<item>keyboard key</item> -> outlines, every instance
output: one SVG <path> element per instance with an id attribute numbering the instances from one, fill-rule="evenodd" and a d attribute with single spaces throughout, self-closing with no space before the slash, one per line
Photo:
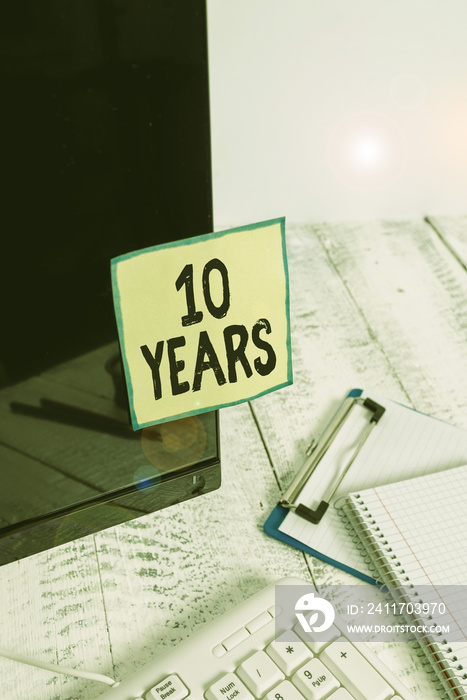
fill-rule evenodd
<path id="1" fill-rule="evenodd" d="M 258 651 L 250 657 L 238 667 L 237 672 L 241 679 L 253 694 L 259 697 L 264 695 L 275 685 L 284 679 L 284 676 L 277 666 L 264 651 Z"/>
<path id="2" fill-rule="evenodd" d="M 173 674 L 163 680 L 151 689 L 146 697 L 151 700 L 181 700 L 189 695 L 189 691 L 177 675 Z"/>
<path id="3" fill-rule="evenodd" d="M 305 631 L 302 627 L 300 623 L 297 623 L 292 630 L 304 641 L 314 654 L 319 654 L 321 650 L 331 642 L 337 639 L 341 634 L 337 628 L 333 625 L 326 631 L 319 633 L 315 639 L 313 639 L 313 634 Z"/>
<path id="4" fill-rule="evenodd" d="M 268 607 L 268 612 L 271 616 L 271 617 L 275 618 L 280 615 L 282 611 L 280 607 L 276 605 L 274 605 L 269 608 Z"/>
<path id="5" fill-rule="evenodd" d="M 228 673 L 208 689 L 205 694 L 206 700 L 254 700 L 252 695 L 238 677 L 232 673 Z"/>
<path id="6" fill-rule="evenodd" d="M 249 633 L 252 634 L 264 626 L 271 621 L 271 617 L 268 612 L 264 611 L 248 623 L 245 626 Z"/>
<path id="7" fill-rule="evenodd" d="M 354 700 L 354 699 L 348 691 L 343 688 L 340 688 L 332 694 L 329 699 L 330 700 Z M 397 700 L 396 698 L 392 698 L 391 700 Z"/>
<path id="8" fill-rule="evenodd" d="M 225 655 L 226 651 L 225 646 L 224 648 L 221 644 L 217 644 L 212 650 L 212 654 L 216 657 L 219 658 Z"/>
<path id="9" fill-rule="evenodd" d="M 325 648 L 320 656 L 321 660 L 336 676 L 356 700 L 387 700 L 393 697 L 394 691 L 383 678 L 358 651 L 354 645 L 341 638 Z"/>
<path id="10" fill-rule="evenodd" d="M 266 650 L 268 654 L 286 676 L 290 676 L 303 664 L 308 660 L 312 658 L 312 654 L 306 645 L 291 631 L 288 631 L 281 635 L 268 646 Z"/>
<path id="11" fill-rule="evenodd" d="M 283 681 L 265 696 L 264 700 L 304 700 L 302 695 L 298 691 L 289 681 Z"/>
<path id="12" fill-rule="evenodd" d="M 335 677 L 318 659 L 314 658 L 306 664 L 293 676 L 292 681 L 307 700 L 321 700 L 329 695 L 331 692 L 339 687 L 339 683 Z"/>
<path id="13" fill-rule="evenodd" d="M 222 644 L 228 652 L 230 650 L 249 637 L 249 632 L 245 628 L 241 628 L 235 632 L 222 642 Z"/>

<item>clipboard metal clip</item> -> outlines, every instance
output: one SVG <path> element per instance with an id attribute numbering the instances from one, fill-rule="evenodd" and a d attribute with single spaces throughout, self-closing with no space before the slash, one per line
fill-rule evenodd
<path id="1" fill-rule="evenodd" d="M 346 399 L 341 406 L 319 440 L 311 443 L 307 451 L 308 456 L 303 466 L 294 479 L 279 503 L 283 507 L 292 510 L 299 516 L 314 524 L 318 524 L 327 510 L 331 501 L 339 486 L 355 460 L 370 434 L 385 412 L 385 408 L 371 399 L 353 396 Z M 360 439 L 351 457 L 333 485 L 329 487 L 329 492 L 315 510 L 297 502 L 298 496 L 326 453 L 352 409 L 355 405 L 359 405 L 371 411 L 371 418 Z"/>

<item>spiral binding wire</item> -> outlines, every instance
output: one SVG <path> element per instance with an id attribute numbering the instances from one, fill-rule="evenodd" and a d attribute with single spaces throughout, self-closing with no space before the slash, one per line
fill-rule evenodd
<path id="1" fill-rule="evenodd" d="M 360 496 L 356 494 L 358 508 L 346 498 L 337 500 L 335 507 L 348 533 L 372 575 L 377 586 L 383 589 L 388 588 L 386 598 L 391 601 L 395 600 L 401 589 L 405 592 L 413 588 L 412 597 L 418 597 L 419 595 L 393 549 Z M 452 698 L 467 700 L 467 674 L 464 668 L 458 664 L 456 656 L 448 656 L 454 652 L 445 639 L 439 642 L 421 643 L 417 641 L 411 642 L 411 647 L 433 683 L 442 700 L 452 700 Z M 442 656 L 442 670 L 447 678 L 441 679 L 433 666 L 433 656 L 436 652 Z M 387 563 L 390 559 L 390 569 Z"/>

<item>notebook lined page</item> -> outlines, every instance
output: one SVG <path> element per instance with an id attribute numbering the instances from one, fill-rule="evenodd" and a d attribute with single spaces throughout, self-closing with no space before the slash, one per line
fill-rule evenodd
<path id="1" fill-rule="evenodd" d="M 360 500 L 364 502 L 386 539 L 390 541 L 412 582 L 418 585 L 431 584 L 467 585 L 467 465 L 453 469 L 407 480 L 397 483 L 362 491 L 357 495 L 352 493 L 349 499 L 356 504 Z"/>
<path id="2" fill-rule="evenodd" d="M 446 607 L 446 614 L 437 622 L 435 613 L 431 624 L 449 625 L 449 644 L 440 646 L 453 648 L 452 652 L 445 651 L 446 659 L 456 655 L 455 667 L 463 666 L 461 676 L 467 671 L 467 481 L 467 465 L 457 468 L 351 494 L 348 500 L 347 513 L 367 551 L 377 565 L 380 579 L 384 582 L 401 584 L 411 599 L 426 602 L 442 601 Z"/>
<path id="3" fill-rule="evenodd" d="M 458 466 L 467 463 L 467 432 L 371 393 L 370 397 L 386 408 L 384 415 L 374 429 L 341 484 L 321 522 L 316 526 L 291 512 L 287 514 L 279 528 L 284 533 L 331 559 L 362 573 L 371 574 L 352 544 L 343 522 L 333 505 L 348 493 Z M 369 411 L 357 405 L 352 410 L 328 451 L 296 501 L 314 509 L 326 495 L 326 491 L 343 469 L 371 416 Z"/>

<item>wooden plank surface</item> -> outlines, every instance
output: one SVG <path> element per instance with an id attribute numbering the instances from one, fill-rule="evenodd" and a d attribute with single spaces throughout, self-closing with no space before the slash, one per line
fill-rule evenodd
<path id="1" fill-rule="evenodd" d="M 341 225 L 299 226 L 287 230 L 291 293 L 294 385 L 255 401 L 253 406 L 241 405 L 221 411 L 221 429 L 223 485 L 219 491 L 0 568 L 0 647 L 118 677 L 131 673 L 164 647 L 188 636 L 190 632 L 282 575 L 296 574 L 309 578 L 311 570 L 318 585 L 355 581 L 337 570 L 263 535 L 262 524 L 279 497 L 278 483 L 285 486 L 300 463 L 310 438 L 319 432 L 347 390 L 355 386 L 372 389 L 467 428 L 466 316 L 467 284 L 461 249 L 465 221 L 450 223 L 436 219 L 437 232 L 429 222 L 381 222 Z M 32 700 L 91 700 L 106 688 L 84 680 L 57 676 L 0 658 L 0 688 L 4 697 Z M 32 384 L 37 395 L 43 390 L 73 397 L 88 406 L 120 415 L 113 403 L 113 386 L 110 377 L 98 382 L 91 358 L 84 356 L 71 368 L 58 367 L 47 375 L 47 387 Z M 416 658 L 402 645 L 382 648 L 381 653 L 415 691 L 417 698 L 429 700 L 437 698 Z M 49 434 L 44 436 L 43 459 L 55 460 Z M 102 349 L 102 363 L 113 348 Z M 17 445 L 27 451 L 27 437 Z"/>
<path id="2" fill-rule="evenodd" d="M 467 215 L 458 217 L 446 216 L 439 216 L 427 217 L 428 222 L 438 234 L 440 238 L 451 252 L 467 271 Z"/>
<path id="3" fill-rule="evenodd" d="M 0 568 L 1 611 L 0 616 L 0 646 L 14 652 L 38 658 L 44 661 L 88 670 L 111 669 L 111 656 L 97 560 L 93 538 L 89 537 Z M 96 696 L 96 684 L 86 680 L 78 681 L 0 658 L 0 685 L 2 697 L 23 700 L 60 700 L 73 697 L 92 698 Z"/>

